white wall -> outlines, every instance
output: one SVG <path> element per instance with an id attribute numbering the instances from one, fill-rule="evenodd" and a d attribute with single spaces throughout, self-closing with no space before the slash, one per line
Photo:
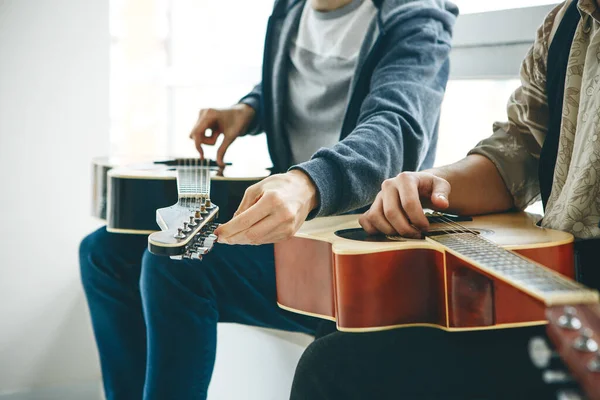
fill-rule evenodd
<path id="1" fill-rule="evenodd" d="M 0 180 L 3 188 L 0 200 L 0 350 L 0 392 L 36 387 L 98 381 L 99 371 L 85 303 L 79 281 L 77 252 L 79 239 L 96 226 L 90 217 L 89 163 L 91 156 L 107 152 L 109 124 L 108 101 L 109 57 L 108 0 L 0 0 Z"/>
<path id="2" fill-rule="evenodd" d="M 90 158 L 108 152 L 109 112 L 108 105 L 109 59 L 108 0 L 0 0 L 0 180 L 3 188 L 0 198 L 0 382 L 0 399 L 97 399 L 101 397 L 99 368 L 85 301 L 79 282 L 77 251 L 79 240 L 99 224 L 90 218 Z M 210 392 L 211 400 L 247 399 L 278 400 L 287 397 L 296 361 L 310 338 L 233 325 L 222 325 L 219 330 L 219 346 L 214 377 Z"/>

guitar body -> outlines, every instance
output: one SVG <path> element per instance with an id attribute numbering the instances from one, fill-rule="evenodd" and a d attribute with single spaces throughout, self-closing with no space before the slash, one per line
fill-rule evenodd
<path id="1" fill-rule="evenodd" d="M 155 161 L 116 159 L 99 159 L 94 160 L 93 167 L 94 177 L 92 202 L 93 216 L 107 221 L 107 231 L 116 233 L 149 234 L 159 230 L 156 220 L 156 210 L 170 206 L 178 202 L 178 196 L 175 166 L 183 161 L 178 159 Z M 219 206 L 219 213 L 216 222 L 223 222 L 230 219 L 240 203 L 246 189 L 270 174 L 267 169 L 253 169 L 227 166 L 223 169 L 215 168 L 211 173 L 210 190 L 211 200 Z"/>
<path id="2" fill-rule="evenodd" d="M 505 328 L 546 324 L 546 304 L 542 299 L 515 287 L 499 277 L 429 238 L 421 240 L 366 236 L 360 228 L 357 214 L 315 219 L 304 224 L 294 238 L 275 244 L 275 257 L 278 303 L 283 309 L 335 321 L 339 330 L 355 332 L 381 330 L 416 325 L 431 326 L 450 331 Z M 526 213 L 508 213 L 476 217 L 470 222 L 461 222 L 462 226 L 476 231 L 486 239 L 570 278 L 574 278 L 573 238 L 570 234 L 536 227 L 536 217 Z M 448 227 L 440 224 L 431 224 L 431 233 L 441 232 Z"/>

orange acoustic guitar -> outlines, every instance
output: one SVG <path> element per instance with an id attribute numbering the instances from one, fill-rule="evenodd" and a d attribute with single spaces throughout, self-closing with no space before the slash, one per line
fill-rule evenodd
<path id="1" fill-rule="evenodd" d="M 537 227 L 535 216 L 525 213 L 509 213 L 475 217 L 471 221 L 459 222 L 443 214 L 428 214 L 432 227 L 425 239 L 415 240 L 384 236 L 368 237 L 360 227 L 357 215 L 320 218 L 305 223 L 294 237 L 275 245 L 275 257 L 278 303 L 283 309 L 336 321 L 339 330 L 356 332 L 389 329 L 415 325 L 436 327 L 449 331 L 493 329 L 547 324 L 546 310 L 552 307 L 599 303 L 598 293 L 574 282 L 573 237 L 567 233 Z"/>

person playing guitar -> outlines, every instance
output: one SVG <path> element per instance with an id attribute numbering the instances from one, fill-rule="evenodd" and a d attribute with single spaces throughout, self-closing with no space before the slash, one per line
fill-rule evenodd
<path id="1" fill-rule="evenodd" d="M 275 174 L 248 188 L 234 218 L 216 230 L 220 242 L 201 261 L 189 260 L 176 261 L 147 252 L 148 237 L 112 234 L 102 228 L 84 239 L 80 248 L 81 273 L 100 357 L 106 398 L 113 399 L 205 399 L 215 362 L 217 322 L 233 322 L 314 334 L 318 320 L 281 310 L 276 303 L 273 242 L 292 236 L 306 218 L 352 211 L 369 205 L 375 198 L 381 182 L 403 170 L 417 170 L 433 166 L 440 108 L 448 76 L 452 29 L 458 12 L 454 5 L 444 0 L 277 0 L 267 28 L 262 82 L 233 108 L 202 110 L 190 136 L 201 154 L 203 145 L 214 145 L 220 136 L 224 137 L 216 159 L 221 165 L 228 146 L 241 135 L 265 132 Z M 222 244 L 253 244 L 258 246 L 227 246 Z"/>
<path id="2" fill-rule="evenodd" d="M 508 100 L 508 122 L 495 124 L 493 135 L 479 143 L 464 159 L 453 164 L 420 172 L 405 172 L 385 181 L 371 208 L 360 219 L 360 224 L 369 233 L 401 234 L 406 237 L 418 237 L 430 227 L 422 208 L 428 208 L 463 215 L 476 215 L 524 208 L 541 198 L 546 212 L 540 226 L 570 232 L 575 236 L 576 268 L 579 281 L 592 288 L 600 287 L 600 104 L 600 3 L 595 0 L 571 0 L 554 7 L 539 29 L 535 42 L 522 64 L 521 73 L 522 84 Z M 361 334 L 337 332 L 326 335 L 311 344 L 302 356 L 296 371 L 291 398 L 295 400 L 370 399 L 534 399 L 555 398 L 540 379 L 540 374 L 528 359 L 527 346 L 531 337 L 544 334 L 544 327 L 454 333 L 428 328 L 412 328 Z"/>

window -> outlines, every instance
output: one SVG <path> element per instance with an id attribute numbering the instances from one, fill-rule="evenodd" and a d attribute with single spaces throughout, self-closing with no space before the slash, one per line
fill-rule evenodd
<path id="1" fill-rule="evenodd" d="M 510 9 L 530 7 L 557 3 L 557 0 L 497 0 L 493 1 L 487 0 L 488 1 L 476 0 L 454 0 L 454 3 L 459 7 L 461 14 L 477 13 L 494 11 Z"/>
<path id="2" fill-rule="evenodd" d="M 168 153 L 193 155 L 195 151 L 189 140 L 188 135 L 196 120 L 200 109 L 210 107 L 226 107 L 233 104 L 260 82 L 264 40 L 267 22 L 272 8 L 272 1 L 215 0 L 171 0 L 171 59 L 167 81 L 169 101 Z M 237 163 L 257 165 L 261 167 L 271 167 L 264 134 L 256 137 L 243 137 L 235 141 L 226 153 L 226 160 Z M 206 156 L 214 159 L 218 146 L 206 146 Z"/>
<path id="3" fill-rule="evenodd" d="M 249 2 L 242 0 L 110 0 L 111 19 L 111 155 L 193 156 L 197 154 L 188 136 L 201 108 L 212 107 L 225 107 L 234 103 L 260 81 L 263 45 L 267 20 L 272 8 L 272 1 Z M 260 166 L 270 166 L 264 135 L 240 138 L 230 147 L 226 159 L 241 163 L 261 160 Z M 216 147 L 208 147 L 205 154 L 213 159 L 216 154 Z"/>
<path id="4" fill-rule="evenodd" d="M 506 121 L 506 106 L 509 96 L 519 85 L 520 81 L 515 79 L 503 80 L 478 80 L 453 80 L 448 83 L 444 102 L 442 108 L 439 135 L 438 150 L 435 165 L 440 166 L 454 162 L 464 157 L 478 142 L 492 134 L 492 126 L 495 121 Z"/>
<path id="5" fill-rule="evenodd" d="M 112 59 L 111 64 L 111 155 L 138 155 L 143 154 L 193 156 L 195 151 L 188 136 L 201 108 L 229 106 L 250 90 L 260 79 L 265 30 L 273 0 L 251 2 L 243 0 L 111 0 Z M 462 158 L 477 142 L 491 134 L 493 121 L 505 120 L 505 106 L 511 92 L 517 87 L 519 66 L 545 16 L 556 4 L 555 0 L 504 0 L 500 1 L 454 0 L 461 10 L 454 34 L 450 79 L 442 112 L 437 164 L 446 164 Z M 227 161 L 265 166 L 270 164 L 264 135 L 240 138 L 231 146 L 226 156 Z M 213 159 L 218 146 L 206 148 L 205 154 Z"/>

